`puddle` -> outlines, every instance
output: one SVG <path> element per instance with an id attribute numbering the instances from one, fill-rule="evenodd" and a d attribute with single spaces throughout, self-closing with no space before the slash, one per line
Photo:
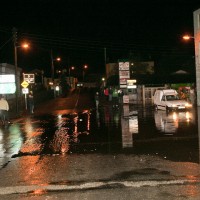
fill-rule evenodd
<path id="1" fill-rule="evenodd" d="M 176 112 L 167 113 L 164 111 L 155 111 L 152 106 L 145 107 L 141 106 L 125 106 L 120 108 L 114 108 L 111 106 L 104 106 L 97 110 L 87 110 L 81 113 L 76 113 L 53 116 L 54 115 L 43 116 L 39 116 L 32 118 L 32 122 L 28 121 L 20 126 L 23 132 L 24 141 L 18 153 L 13 156 L 36 155 L 78 153 L 116 153 L 151 154 L 160 156 L 166 159 L 170 159 L 176 161 L 182 161 L 199 162 L 199 142 L 198 137 L 197 114 L 194 110 L 175 113 Z"/>

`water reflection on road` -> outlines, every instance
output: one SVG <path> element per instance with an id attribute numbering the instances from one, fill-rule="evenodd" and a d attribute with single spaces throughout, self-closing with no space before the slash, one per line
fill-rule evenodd
<path id="1" fill-rule="evenodd" d="M 114 107 L 111 105 L 106 105 L 96 109 L 88 110 L 78 113 L 73 113 L 58 115 L 40 115 L 31 117 L 17 122 L 12 125 L 7 129 L 1 129 L 0 134 L 0 140 L 1 158 L 2 160 L 9 151 L 11 155 L 17 156 L 34 155 L 76 153 L 120 153 L 151 154 L 160 156 L 175 161 L 186 161 L 199 163 L 199 148 L 197 110 L 195 109 L 184 112 L 173 112 L 167 113 L 164 111 L 155 111 L 151 104 L 146 106 L 138 105 L 125 105 L 121 107 Z"/>
<path id="2" fill-rule="evenodd" d="M 188 128 L 187 132 L 188 134 L 188 130 L 190 130 L 191 129 L 187 127 L 189 127 L 193 126 L 196 122 L 196 117 L 194 111 L 179 112 L 175 112 L 167 113 L 165 111 L 159 110 L 155 112 L 155 120 L 156 128 L 165 134 L 165 135 L 170 134 L 176 134 L 177 131 L 178 133 L 178 129 L 181 129 L 186 130 Z M 183 133 L 184 132 L 180 133 L 183 134 Z"/>
<path id="3" fill-rule="evenodd" d="M 197 113 L 195 109 L 189 111 L 173 112 L 168 113 L 160 110 L 156 111 L 152 106 L 142 107 L 135 107 L 125 106 L 123 109 L 125 117 L 121 116 L 122 130 L 122 146 L 124 151 L 128 152 L 148 154 L 155 154 L 167 159 L 170 159 L 176 161 L 188 161 L 195 162 L 199 163 L 199 144 L 198 129 L 197 131 L 198 126 Z"/>

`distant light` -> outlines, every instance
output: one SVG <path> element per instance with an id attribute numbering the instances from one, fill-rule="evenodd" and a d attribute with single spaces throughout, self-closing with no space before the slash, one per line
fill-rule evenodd
<path id="1" fill-rule="evenodd" d="M 78 88 L 79 87 L 83 86 L 83 84 L 81 83 L 77 83 Z"/>
<path id="2" fill-rule="evenodd" d="M 62 115 L 59 114 L 58 117 L 60 120 L 62 117 Z"/>
<path id="3" fill-rule="evenodd" d="M 58 91 L 59 91 L 59 86 L 56 86 L 55 90 Z"/>
<path id="4" fill-rule="evenodd" d="M 174 111 L 172 116 L 173 118 L 173 120 L 177 120 L 177 115 Z"/>
<path id="5" fill-rule="evenodd" d="M 189 40 L 195 37 L 188 35 L 184 35 L 182 38 L 185 40 Z"/>
<path id="6" fill-rule="evenodd" d="M 29 48 L 29 44 L 27 43 L 25 43 L 21 46 L 24 48 Z"/>

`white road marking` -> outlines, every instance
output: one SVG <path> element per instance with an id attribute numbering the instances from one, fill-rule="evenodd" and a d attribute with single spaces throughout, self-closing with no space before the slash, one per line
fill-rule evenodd
<path id="1" fill-rule="evenodd" d="M 77 185 L 39 185 L 21 186 L 1 187 L 0 188 L 0 195 L 16 194 L 33 192 L 39 190 L 48 190 L 52 191 L 73 190 L 81 190 L 92 189 L 107 186 L 116 187 L 118 184 L 120 188 L 120 186 L 137 188 L 147 186 L 152 187 L 164 185 L 171 185 L 196 184 L 200 184 L 200 179 L 199 181 L 195 180 L 190 180 L 184 179 L 186 180 L 179 180 L 159 181 L 120 181 L 100 182 L 90 182 Z"/>

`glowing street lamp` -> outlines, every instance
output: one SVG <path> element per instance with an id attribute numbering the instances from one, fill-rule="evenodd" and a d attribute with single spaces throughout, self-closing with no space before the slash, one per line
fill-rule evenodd
<path id="1" fill-rule="evenodd" d="M 85 74 L 85 70 L 89 68 L 87 67 L 89 66 L 85 65 L 83 67 L 83 80 L 84 82 Z"/>
<path id="2" fill-rule="evenodd" d="M 86 65 L 84 65 L 84 69 L 87 69 L 89 67 Z"/>
<path id="3" fill-rule="evenodd" d="M 76 67 L 72 66 L 70 67 L 69 68 L 69 78 L 71 74 L 71 70 L 74 70 L 75 68 Z"/>
<path id="4" fill-rule="evenodd" d="M 25 49 L 28 49 L 29 48 L 29 44 L 25 42 L 26 43 L 24 43 L 20 46 Z"/>
<path id="5" fill-rule="evenodd" d="M 62 60 L 60 59 L 62 58 L 58 57 L 54 59 L 53 57 L 53 53 L 51 49 L 51 76 L 53 83 L 54 81 L 54 61 L 56 61 L 60 62 Z"/>
<path id="6" fill-rule="evenodd" d="M 103 86 L 105 87 L 105 79 L 106 78 L 102 77 Z"/>
<path id="7" fill-rule="evenodd" d="M 196 86 L 197 102 L 197 106 L 200 106 L 200 25 L 200 9 L 199 9 L 193 12 L 194 35 L 195 36 L 185 35 L 182 37 L 185 41 L 186 40 L 194 39 L 195 57 L 195 61 L 196 75 Z"/>
<path id="8" fill-rule="evenodd" d="M 185 41 L 186 40 L 194 39 L 194 37 L 189 35 L 185 35 L 182 37 Z"/>
<path id="9" fill-rule="evenodd" d="M 26 43 L 21 44 L 23 45 L 17 46 L 17 29 L 15 28 L 13 28 L 13 34 L 14 50 L 14 55 L 15 71 L 15 82 L 16 90 L 15 95 L 16 111 L 17 116 L 18 114 L 18 110 L 19 112 L 18 105 L 18 92 L 19 94 L 18 89 L 18 69 L 17 50 L 18 48 L 22 48 L 26 49 L 30 46 Z"/>
<path id="10" fill-rule="evenodd" d="M 71 77 L 71 70 L 74 70 L 75 68 L 76 67 L 73 66 L 69 67 L 69 84 L 71 88 L 72 85 L 71 80 L 72 82 L 70 75 Z"/>
<path id="11" fill-rule="evenodd" d="M 18 87 L 18 64 L 17 60 L 18 62 L 17 55 L 17 49 L 20 48 L 27 49 L 29 48 L 29 44 L 25 43 L 21 44 L 20 46 L 16 46 L 16 44 L 15 42 L 14 49 L 14 51 L 15 55 L 14 53 L 15 60 L 14 58 L 15 62 L 15 76 L 16 92 L 15 91 L 16 98 L 15 96 L 16 100 L 15 98 L 16 102 L 16 114 L 18 115 L 19 110 L 18 106 L 19 108 L 18 101 L 18 92 L 19 94 Z"/>

